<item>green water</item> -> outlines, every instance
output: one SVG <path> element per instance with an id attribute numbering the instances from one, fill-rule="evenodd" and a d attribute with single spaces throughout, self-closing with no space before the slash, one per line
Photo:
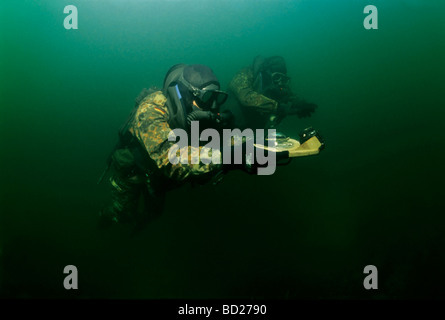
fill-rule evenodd
<path id="1" fill-rule="evenodd" d="M 445 5 L 440 1 L 361 1 L 256 1 L 250 0 L 194 1 L 117 1 L 24 1 L 3 0 L 0 4 L 0 254 L 0 296 L 11 298 L 73 297 L 80 298 L 218 298 L 341 299 L 444 298 L 444 179 Z M 168 68 L 175 63 L 200 63 L 210 65 L 225 88 L 233 75 L 242 67 L 249 65 L 257 54 L 285 56 L 294 91 L 304 98 L 319 105 L 311 119 L 286 118 L 280 129 L 291 136 L 310 124 L 320 130 L 328 146 L 319 156 L 297 159 L 271 176 L 252 176 L 232 171 L 220 185 L 197 188 L 186 186 L 169 192 L 163 216 L 137 237 L 129 237 L 128 230 L 120 228 L 99 232 L 95 227 L 98 211 L 109 197 L 107 184 L 95 185 L 117 136 L 117 130 L 128 114 L 141 88 L 161 84 Z M 65 5 L 76 5 L 79 16 L 79 30 L 66 30 L 63 26 Z M 64 266 L 75 265 L 79 272 L 79 290 L 64 290 Z M 370 3 L 378 8 L 378 30 L 365 30 L 363 8 Z M 375 265 L 378 269 L 378 290 L 363 289 L 364 266 Z"/>

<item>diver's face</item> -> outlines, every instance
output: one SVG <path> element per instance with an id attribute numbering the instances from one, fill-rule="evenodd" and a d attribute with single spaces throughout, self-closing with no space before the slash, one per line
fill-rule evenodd
<path id="1" fill-rule="evenodd" d="M 193 105 L 198 108 L 204 110 L 208 110 L 218 112 L 219 108 L 227 99 L 227 93 L 219 90 L 219 87 L 212 85 L 201 90 L 198 90 L 193 93 L 194 97 Z"/>
<path id="2" fill-rule="evenodd" d="M 279 72 L 272 72 L 271 75 L 271 80 L 273 84 L 279 87 L 281 87 L 283 88 L 288 86 L 290 81 L 290 76 L 289 78 L 286 74 Z"/>
<path id="3" fill-rule="evenodd" d="M 268 72 L 265 78 L 264 89 L 264 93 L 266 96 L 275 100 L 279 100 L 284 98 L 288 95 L 289 91 L 289 86 L 290 78 L 285 74 L 278 72 Z"/>

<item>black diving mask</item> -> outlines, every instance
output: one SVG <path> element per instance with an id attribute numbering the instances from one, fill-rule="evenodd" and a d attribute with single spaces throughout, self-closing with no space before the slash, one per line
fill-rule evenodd
<path id="1" fill-rule="evenodd" d="M 202 90 L 194 86 L 187 81 L 181 75 L 180 81 L 192 94 L 197 106 L 201 109 L 207 110 L 215 107 L 215 106 L 219 107 L 227 100 L 228 96 L 226 92 L 219 90 L 219 84 L 213 82 L 205 83 Z"/>
<path id="2" fill-rule="evenodd" d="M 196 99 L 196 102 L 200 108 L 205 109 L 210 109 L 215 104 L 215 102 L 218 107 L 222 105 L 227 99 L 229 95 L 225 92 L 218 90 L 204 90 L 206 89 L 200 90 L 198 88 L 198 91 L 192 92 Z"/>
<path id="3" fill-rule="evenodd" d="M 287 86 L 289 83 L 291 78 L 288 76 L 282 73 L 278 72 L 275 72 L 271 73 L 271 78 L 274 84 L 282 87 L 285 86 Z"/>

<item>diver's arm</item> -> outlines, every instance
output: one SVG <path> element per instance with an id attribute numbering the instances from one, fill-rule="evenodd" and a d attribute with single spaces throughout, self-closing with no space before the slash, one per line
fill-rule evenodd
<path id="1" fill-rule="evenodd" d="M 253 76 L 252 72 L 249 68 L 245 68 L 238 73 L 232 80 L 229 85 L 229 88 L 234 94 L 243 106 L 250 108 L 262 113 L 274 113 L 277 109 L 278 103 L 274 100 L 270 99 L 263 95 L 257 92 L 253 88 Z"/>
<path id="2" fill-rule="evenodd" d="M 283 112 L 287 115 L 297 115 L 299 118 L 310 117 L 312 113 L 314 113 L 316 108 L 318 107 L 315 103 L 310 103 L 294 95 L 289 99 L 289 103 L 285 104 L 279 107 L 279 111 L 281 107 L 282 107 L 284 111 Z"/>
<path id="3" fill-rule="evenodd" d="M 201 160 L 200 153 L 203 147 L 188 147 L 188 164 L 183 164 L 180 162 L 173 164 L 169 161 L 169 150 L 177 142 L 168 140 L 169 135 L 172 131 L 168 124 L 168 111 L 165 105 L 166 98 L 159 92 L 159 94 L 154 94 L 143 102 L 137 111 L 131 131 L 145 148 L 149 156 L 156 164 L 159 169 L 169 178 L 180 181 L 214 172 L 219 170 L 222 165 L 212 163 L 204 164 Z M 191 158 L 197 156 L 200 160 L 198 164 L 191 164 Z M 211 159 L 211 151 L 207 155 Z"/>

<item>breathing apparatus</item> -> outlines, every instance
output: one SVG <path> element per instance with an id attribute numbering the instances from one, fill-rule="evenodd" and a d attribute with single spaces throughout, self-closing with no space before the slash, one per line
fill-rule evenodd
<path id="1" fill-rule="evenodd" d="M 189 130 L 191 121 L 200 121 L 200 128 L 222 126 L 230 120 L 231 114 L 219 112 L 220 106 L 227 100 L 227 93 L 220 91 L 220 84 L 213 72 L 209 67 L 202 65 L 191 65 L 179 64 L 170 68 L 164 80 L 163 92 L 167 99 L 167 107 L 169 111 L 169 124 L 172 129 L 181 128 L 185 130 Z"/>
<path id="2" fill-rule="evenodd" d="M 255 91 L 272 99 L 279 101 L 288 95 L 290 79 L 291 79 L 287 74 L 287 70 L 284 58 L 280 56 L 276 56 L 265 58 L 261 56 L 257 56 L 254 60 L 252 67 L 254 80 L 253 87 Z"/>

